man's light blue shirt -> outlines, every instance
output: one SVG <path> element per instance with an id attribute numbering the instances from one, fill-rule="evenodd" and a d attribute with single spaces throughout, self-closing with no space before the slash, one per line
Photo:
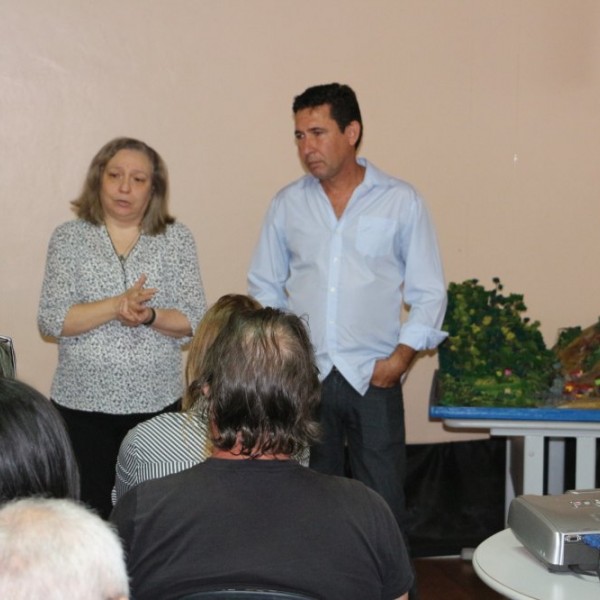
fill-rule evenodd
<path id="1" fill-rule="evenodd" d="M 426 206 L 413 187 L 384 173 L 363 159 L 357 159 L 366 169 L 363 182 L 356 188 L 339 220 L 318 179 L 309 174 L 284 188 L 272 199 L 249 270 L 249 293 L 264 305 L 286 309 L 307 319 L 322 379 L 334 365 L 359 393 L 364 394 L 368 387 L 376 360 L 390 355 L 400 342 L 418 351 L 435 348 L 447 335 L 440 330 L 446 307 L 446 288 L 437 240 Z M 410 307 L 407 319 L 401 324 L 403 302 Z"/>

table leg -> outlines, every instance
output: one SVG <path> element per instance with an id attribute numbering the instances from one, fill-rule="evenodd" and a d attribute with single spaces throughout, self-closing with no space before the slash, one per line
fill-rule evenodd
<path id="1" fill-rule="evenodd" d="M 585 437 L 581 436 L 576 438 L 576 463 L 575 484 L 577 489 L 594 489 L 596 486 L 595 478 L 596 462 L 596 439 L 593 437 Z"/>
<path id="2" fill-rule="evenodd" d="M 524 440 L 523 475 L 523 494 L 543 494 L 544 474 L 544 436 L 538 436 L 526 435 Z"/>
<path id="3" fill-rule="evenodd" d="M 513 439 L 508 437 L 505 440 L 505 450 L 506 454 L 505 467 L 505 493 L 504 516 L 504 522 L 507 527 L 508 521 L 508 514 L 511 502 L 516 497 L 515 489 L 515 485 L 512 474 L 512 451 Z"/>
<path id="4" fill-rule="evenodd" d="M 558 438 L 550 437 L 548 441 L 548 465 L 547 470 L 548 474 L 547 493 L 552 495 L 555 494 L 562 494 L 564 491 L 564 473 L 565 451 L 565 442 L 564 438 Z"/>

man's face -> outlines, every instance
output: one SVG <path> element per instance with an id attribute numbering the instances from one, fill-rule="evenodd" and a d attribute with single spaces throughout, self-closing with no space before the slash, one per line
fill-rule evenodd
<path id="1" fill-rule="evenodd" d="M 345 131 L 341 132 L 337 123 L 331 117 L 329 104 L 325 104 L 316 107 L 299 110 L 294 116 L 295 124 L 295 137 L 300 159 L 306 170 L 321 181 L 326 181 L 335 178 L 347 164 L 355 162 L 356 153 L 354 145 L 360 128 L 357 122 L 353 122 L 346 127 Z"/>

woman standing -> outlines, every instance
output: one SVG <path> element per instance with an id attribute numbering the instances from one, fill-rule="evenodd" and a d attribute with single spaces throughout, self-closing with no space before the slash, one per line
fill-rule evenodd
<path id="1" fill-rule="evenodd" d="M 66 421 L 80 467 L 82 483 L 81 498 L 106 517 L 111 509 L 110 497 L 118 448 L 127 431 L 138 423 L 162 412 L 177 410 L 183 391 L 181 346 L 189 340 L 206 307 L 194 240 L 189 230 L 167 213 L 168 182 L 165 164 L 157 153 L 143 142 L 129 138 L 118 138 L 105 145 L 92 160 L 81 195 L 72 203 L 78 218 L 57 227 L 50 241 L 38 317 L 41 334 L 58 338 L 59 356 L 51 397 Z"/>

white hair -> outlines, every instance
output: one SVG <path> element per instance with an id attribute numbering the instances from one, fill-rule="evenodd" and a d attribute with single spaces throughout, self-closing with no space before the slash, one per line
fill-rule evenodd
<path id="1" fill-rule="evenodd" d="M 0 508 L 0 598 L 19 600 L 43 599 L 48 600 L 107 600 L 126 599 L 129 595 L 129 584 L 120 540 L 110 525 L 88 509 L 70 500 L 61 499 L 28 498 L 9 502 Z"/>

